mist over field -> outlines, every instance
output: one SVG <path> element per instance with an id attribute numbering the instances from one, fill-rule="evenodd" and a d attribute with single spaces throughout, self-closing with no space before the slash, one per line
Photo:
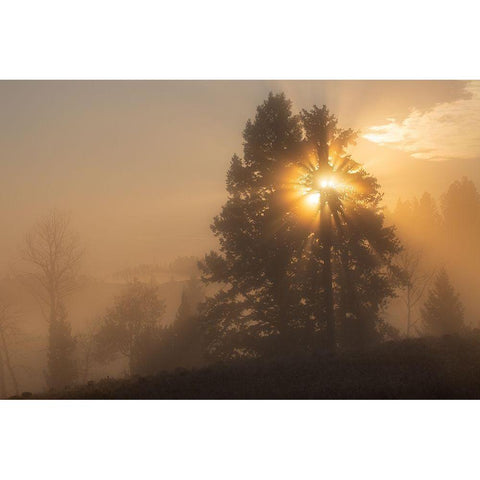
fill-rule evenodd
<path id="1" fill-rule="evenodd" d="M 478 290 L 480 266 L 480 83 L 465 81 L 1 81 L 0 86 L 0 217 L 4 226 L 0 238 L 0 396 L 4 398 L 28 392 L 62 392 L 100 380 L 196 371 L 243 360 L 259 362 L 326 353 L 338 356 L 396 342 L 457 337 L 477 340 L 480 317 Z M 287 395 L 309 397 L 308 388 Z"/>

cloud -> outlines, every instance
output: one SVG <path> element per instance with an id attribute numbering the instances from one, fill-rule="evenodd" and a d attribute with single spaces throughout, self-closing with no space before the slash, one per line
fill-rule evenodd
<path id="1" fill-rule="evenodd" d="M 412 110 L 406 119 L 400 122 L 395 119 L 388 119 L 388 123 L 370 127 L 363 137 L 372 142 L 380 145 L 387 146 L 407 152 L 416 159 L 434 160 L 464 159 L 480 158 L 480 80 L 466 84 L 464 97 L 451 102 L 439 103 L 427 111 Z"/>

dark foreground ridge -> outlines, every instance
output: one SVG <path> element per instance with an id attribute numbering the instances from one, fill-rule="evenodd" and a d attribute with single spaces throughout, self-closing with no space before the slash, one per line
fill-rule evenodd
<path id="1" fill-rule="evenodd" d="M 416 339 L 385 343 L 373 349 L 362 351 L 340 353 L 336 355 L 297 356 L 291 358 L 266 361 L 252 360 L 216 365 L 196 370 L 183 370 L 146 377 L 133 377 L 126 379 L 107 379 L 62 391 L 24 397 L 32 398 L 79 399 L 469 399 L 480 398 L 480 337 L 474 336 L 468 338 L 448 337 L 437 339 Z"/>

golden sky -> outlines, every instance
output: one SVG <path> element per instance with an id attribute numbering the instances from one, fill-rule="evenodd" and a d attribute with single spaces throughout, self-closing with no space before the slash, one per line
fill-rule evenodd
<path id="1" fill-rule="evenodd" d="M 480 159 L 480 84 L 476 82 L 450 81 L 49 81 L 1 81 L 0 86 L 0 165 L 0 214 L 4 226 L 0 240 L 0 270 L 4 271 L 16 259 L 25 231 L 41 216 L 53 207 L 71 212 L 72 221 L 87 249 L 85 270 L 101 275 L 134 264 L 166 261 L 178 255 L 201 254 L 215 245 L 208 227 L 224 200 L 225 175 L 232 153 L 241 153 L 241 133 L 247 119 L 254 116 L 256 106 L 264 100 L 269 91 L 287 93 L 296 109 L 325 104 L 338 116 L 341 127 L 360 129 L 361 135 L 353 155 L 380 179 L 388 202 L 429 191 L 437 196 L 454 180 L 466 174 L 480 185 L 477 163 Z"/>

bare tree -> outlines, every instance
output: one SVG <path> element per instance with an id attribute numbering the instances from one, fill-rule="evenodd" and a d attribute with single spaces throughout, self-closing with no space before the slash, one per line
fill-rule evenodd
<path id="1" fill-rule="evenodd" d="M 430 271 L 426 269 L 423 263 L 423 255 L 420 249 L 406 248 L 398 255 L 398 266 L 400 267 L 401 283 L 403 288 L 400 297 L 405 305 L 407 310 L 407 320 L 406 333 L 407 339 L 410 335 L 413 327 L 414 329 L 419 319 L 414 319 L 414 314 L 415 310 L 422 298 L 428 285 L 433 277 L 434 271 Z"/>
<path id="2" fill-rule="evenodd" d="M 45 217 L 27 234 L 23 253 L 23 257 L 31 267 L 30 271 L 25 275 L 32 292 L 38 300 L 49 326 L 48 351 L 49 356 L 48 381 L 51 387 L 58 388 L 72 380 L 73 370 L 71 356 L 74 345 L 69 324 L 66 320 L 65 298 L 77 288 L 78 269 L 83 253 L 77 237 L 71 230 L 69 217 L 57 211 L 53 211 Z"/>
<path id="3" fill-rule="evenodd" d="M 54 322 L 58 315 L 59 306 L 65 297 L 74 291 L 77 286 L 77 277 L 79 264 L 83 253 L 76 235 L 70 230 L 70 221 L 67 215 L 54 210 L 39 222 L 35 226 L 26 236 L 25 248 L 22 257 L 34 267 L 27 275 L 30 284 L 34 289 L 37 297 L 48 310 L 48 319 Z"/>

